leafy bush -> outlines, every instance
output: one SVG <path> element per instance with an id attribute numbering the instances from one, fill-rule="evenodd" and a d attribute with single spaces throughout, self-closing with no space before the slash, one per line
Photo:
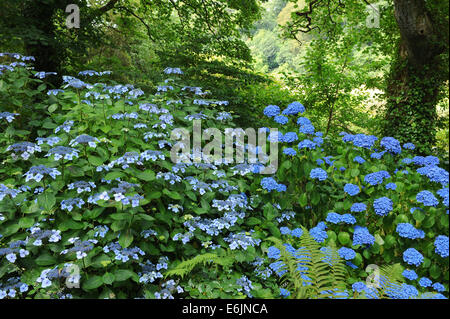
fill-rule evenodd
<path id="1" fill-rule="evenodd" d="M 131 85 L 98 82 L 94 84 L 72 77 L 64 77 L 63 88 L 49 91 L 37 109 L 46 112 L 37 129 L 17 108 L 4 110 L 7 92 L 2 85 L 0 122 L 6 134 L 1 134 L 0 206 L 0 298 L 247 298 L 276 298 L 282 296 L 317 298 L 379 297 L 398 298 L 439 298 L 448 293 L 448 172 L 438 167 L 439 161 L 436 157 L 413 157 L 413 145 L 401 145 L 393 138 L 383 138 L 380 142 L 373 136 L 344 134 L 341 142 L 322 137 L 307 118 L 299 115 L 306 110 L 299 102 L 292 103 L 280 114 L 280 108 L 272 105 L 263 112 L 280 124 L 282 135 L 269 134 L 269 140 L 279 140 L 282 151 L 279 169 L 273 177 L 257 174 L 262 164 L 204 163 L 174 163 L 169 160 L 171 147 L 176 143 L 169 134 L 176 127 L 186 127 L 192 133 L 192 120 L 201 119 L 203 128 L 215 127 L 221 130 L 234 126 L 227 102 L 210 99 L 201 88 L 188 86 L 180 69 L 166 68 L 165 73 L 168 79 L 158 85 L 158 92 L 150 96 Z M 398 276 L 381 276 L 381 292 L 375 292 L 363 282 L 369 274 L 364 269 L 371 264 L 400 269 L 408 281 Z M 47 74 L 36 74 L 27 65 L 6 66 L 1 66 L 2 82 L 18 76 L 25 81 L 35 81 L 42 89 Z M 78 76 L 99 80 L 110 72 L 82 71 Z M 19 119 L 31 129 L 18 131 L 16 127 Z M 287 275 L 281 271 L 284 267 L 290 267 Z M 301 254 L 307 249 L 310 259 Z M 307 268 L 294 269 L 296 264 Z"/>

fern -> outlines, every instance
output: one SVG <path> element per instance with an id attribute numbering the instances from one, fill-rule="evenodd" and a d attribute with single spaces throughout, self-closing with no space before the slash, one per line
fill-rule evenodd
<path id="1" fill-rule="evenodd" d="M 288 252 L 282 242 L 278 239 L 273 237 L 269 238 L 280 251 L 280 259 L 285 265 L 282 269 L 287 271 L 282 277 L 282 283 L 287 283 L 288 287 L 294 292 L 292 296 L 299 299 L 312 298 L 321 298 L 336 297 L 333 293 L 336 289 L 340 291 L 344 290 L 346 286 L 345 281 L 347 275 L 347 271 L 343 262 L 334 248 L 332 248 L 332 252 L 330 258 L 330 264 L 324 261 L 326 256 L 320 249 L 320 245 L 312 238 L 307 229 L 303 228 L 304 233 L 299 241 L 301 248 L 296 251 L 297 258 Z M 303 272 L 307 279 L 302 278 L 300 271 L 297 270 L 299 266 L 307 267 Z"/>
<path id="2" fill-rule="evenodd" d="M 389 299 L 388 292 L 389 290 L 397 287 L 405 281 L 402 274 L 404 268 L 399 264 L 395 264 L 393 265 L 385 265 L 378 268 L 378 272 L 375 276 L 376 282 L 377 284 L 370 286 L 373 288 L 372 291 L 380 299 Z"/>
<path id="3" fill-rule="evenodd" d="M 205 265 L 211 263 L 225 267 L 230 267 L 235 261 L 232 255 L 220 256 L 211 253 L 207 253 L 202 255 L 199 255 L 191 259 L 183 261 L 174 268 L 166 272 L 165 277 L 174 276 L 178 276 L 183 277 L 192 272 L 196 266 L 201 265 Z"/>

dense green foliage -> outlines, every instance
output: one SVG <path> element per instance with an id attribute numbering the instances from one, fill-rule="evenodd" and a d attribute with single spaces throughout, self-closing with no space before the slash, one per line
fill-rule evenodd
<path id="1" fill-rule="evenodd" d="M 186 85 L 185 75 L 176 75 L 167 68 L 166 80 L 160 83 L 154 96 L 128 85 L 98 83 L 92 84 L 68 76 L 62 91 L 50 90 L 36 107 L 41 108 L 41 117 L 28 122 L 25 107 L 15 106 L 10 110 L 23 113 L 1 113 L 3 122 L 0 214 L 2 299 L 13 288 L 15 296 L 28 296 L 37 298 L 88 297 L 128 298 L 132 297 L 165 298 L 173 296 L 200 298 L 276 297 L 289 291 L 292 297 L 313 298 L 348 297 L 352 285 L 368 277 L 366 266 L 373 264 L 383 267 L 401 263 L 401 270 L 412 267 L 404 254 L 410 248 L 419 249 L 422 259 L 414 267 L 418 275 L 441 283 L 434 290 L 448 290 L 448 186 L 448 173 L 436 166 L 437 157 L 406 159 L 411 153 L 406 145 L 400 155 L 396 145 L 382 140 L 380 145 L 388 152 L 372 153 L 373 136 L 347 134 L 342 141 L 321 137 L 303 116 L 281 126 L 282 136 L 280 166 L 274 177 L 279 182 L 276 193 L 271 187 L 273 179 L 259 174 L 251 164 L 215 163 L 171 163 L 169 150 L 176 142 L 176 135 L 170 135 L 173 128 L 184 127 L 192 132 L 192 120 L 202 119 L 204 128 L 213 127 L 223 130 L 234 125 L 226 102 L 204 98 L 201 89 Z M 5 70 L 2 79 L 2 101 L 14 97 L 26 100 L 48 90 L 22 63 Z M 384 277 L 380 293 L 368 289 L 361 297 L 433 297 L 422 284 L 399 286 L 397 277 Z M 405 239 L 398 227 L 406 222 L 425 231 L 419 239 Z M 330 216 L 349 212 L 358 201 L 365 206 L 345 223 L 333 221 Z M 431 190 L 445 199 L 430 205 L 417 194 L 423 189 Z M 296 141 L 286 137 L 298 129 L 302 140 L 294 154 L 286 152 L 286 145 Z M 430 181 L 413 165 L 423 165 L 424 160 L 432 163 L 422 169 L 436 171 Z M 371 180 L 368 175 L 381 171 L 391 187 Z M 389 196 L 392 208 L 376 208 L 383 195 Z M 293 115 L 305 111 L 295 103 L 289 106 Z M 355 194 L 346 190 L 349 182 L 359 189 Z M 279 258 L 272 251 L 281 245 L 280 239 L 284 243 Z M 81 76 L 97 77 L 98 73 L 86 70 Z M 370 234 L 361 236 L 357 225 L 361 226 Z M 366 158 L 365 162 L 354 162 L 357 155 Z M 325 178 L 314 176 L 321 168 Z M 285 267 L 290 271 L 283 276 Z"/>
<path id="2" fill-rule="evenodd" d="M 368 27 L 365 1 L 207 0 L 78 0 L 5 0 L 0 15 L 0 52 L 22 52 L 35 57 L 10 53 L 0 53 L 0 298 L 238 298 L 448 298 L 449 284 L 448 147 L 448 31 L 427 44 L 429 48 L 440 47 L 429 63 L 415 64 L 401 54 L 408 48 L 402 27 L 395 18 L 394 9 L 402 0 L 384 2 L 379 28 Z M 204 152 L 202 163 L 172 161 L 171 152 L 179 140 L 173 129 L 185 128 L 192 139 L 194 120 L 201 120 L 202 129 L 214 128 L 221 132 L 220 145 L 230 136 L 228 129 L 252 127 L 270 135 L 265 142 L 252 145 L 250 139 L 234 142 L 248 151 L 244 163 L 208 162 Z M 258 174 L 266 164 L 260 156 L 255 164 L 249 158 L 275 143 L 279 149 L 276 171 L 270 175 Z M 439 29 L 448 22 L 448 3 L 427 3 L 426 9 Z M 66 29 L 64 7 L 71 2 L 80 6 L 81 28 Z"/>

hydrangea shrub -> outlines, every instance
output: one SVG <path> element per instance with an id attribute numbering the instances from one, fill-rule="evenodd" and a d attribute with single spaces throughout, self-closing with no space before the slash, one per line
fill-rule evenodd
<path id="1" fill-rule="evenodd" d="M 378 138 L 370 135 L 342 133 L 338 140 L 322 135 L 305 115 L 307 109 L 297 101 L 283 107 L 270 105 L 263 111 L 268 126 L 280 128 L 276 136 L 267 127 L 268 139 L 278 141 L 280 166 L 273 176 L 259 174 L 263 163 L 183 163 L 172 163 L 169 152 L 176 142 L 171 135 L 173 128 L 182 127 L 192 131 L 193 120 L 202 120 L 202 127 L 232 128 L 234 115 L 227 111 L 228 102 L 214 99 L 203 88 L 188 86 L 180 68 L 164 69 L 167 80 L 155 86 L 155 94 L 149 95 L 130 84 L 119 84 L 106 80 L 109 72 L 83 71 L 76 77 L 64 76 L 62 88 L 47 90 L 44 78 L 55 75 L 35 71 L 26 64 L 32 58 L 14 54 L 1 54 L 0 79 L 12 86 L 16 81 L 38 84 L 38 90 L 26 89 L 41 98 L 37 110 L 45 115 L 39 118 L 29 112 L 22 112 L 21 103 L 0 106 L 0 142 L 2 164 L 0 168 L 0 298 L 285 298 L 294 296 L 281 281 L 283 265 L 278 259 L 279 252 L 268 239 L 272 236 L 288 242 L 289 251 L 295 258 L 303 249 L 295 245 L 304 235 L 304 226 L 325 254 L 334 248 L 347 267 L 346 287 L 340 291 L 332 291 L 327 295 L 346 298 L 375 295 L 366 284 L 368 265 L 387 265 L 400 263 L 404 269 L 402 283 L 386 285 L 389 298 L 438 298 L 448 296 L 448 172 L 439 167 L 439 158 L 417 156 L 411 143 L 403 145 L 391 137 Z M 190 276 L 180 275 L 179 268 L 189 269 Z M 3 97 L 13 91 L 1 89 Z M 25 93 L 15 98 L 27 100 Z M 249 152 L 256 149 L 245 145 Z M 203 265 L 195 267 L 193 260 Z"/>

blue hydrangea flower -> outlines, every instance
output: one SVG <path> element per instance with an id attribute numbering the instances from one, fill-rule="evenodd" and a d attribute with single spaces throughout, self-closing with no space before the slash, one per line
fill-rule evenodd
<path id="1" fill-rule="evenodd" d="M 283 110 L 282 114 L 287 115 L 295 115 L 299 113 L 304 113 L 305 111 L 305 107 L 299 102 L 295 101 L 295 102 L 290 103 L 286 109 L 284 110 Z"/>
<path id="2" fill-rule="evenodd" d="M 355 203 L 351 206 L 350 211 L 353 212 L 362 212 L 366 211 L 367 207 L 367 205 L 363 203 Z"/>
<path id="3" fill-rule="evenodd" d="M 352 160 L 357 163 L 362 164 L 366 162 L 366 160 L 360 156 L 357 156 Z"/>
<path id="4" fill-rule="evenodd" d="M 300 228 L 296 228 L 291 231 L 291 235 L 294 237 L 299 238 L 303 235 L 303 230 Z"/>
<path id="5" fill-rule="evenodd" d="M 352 135 L 351 142 L 352 140 L 354 146 L 360 147 L 362 148 L 371 149 L 374 145 L 374 144 L 378 139 L 377 137 L 370 135 L 361 134 L 357 134 L 353 136 Z"/>
<path id="6" fill-rule="evenodd" d="M 296 133 L 294 132 L 286 132 L 288 133 L 284 134 L 283 138 L 283 142 L 288 143 L 294 142 L 298 140 L 298 137 Z"/>
<path id="7" fill-rule="evenodd" d="M 321 243 L 325 241 L 328 237 L 328 235 L 326 231 L 325 232 L 326 226 L 324 222 L 320 222 L 317 226 L 309 230 L 310 234 L 316 242 Z"/>
<path id="8" fill-rule="evenodd" d="M 285 298 L 290 296 L 290 292 L 287 290 L 283 288 L 280 288 L 280 296 Z"/>
<path id="9" fill-rule="evenodd" d="M 360 245 L 372 245 L 375 241 L 375 237 L 369 233 L 368 229 L 366 227 L 356 226 L 355 225 L 353 236 L 353 246 Z"/>
<path id="10" fill-rule="evenodd" d="M 315 127 L 311 124 L 306 124 L 308 125 L 301 125 L 300 129 L 299 130 L 300 133 L 313 135 L 315 131 Z"/>
<path id="11" fill-rule="evenodd" d="M 299 117 L 297 121 L 297 124 L 301 126 L 306 125 L 310 125 L 312 124 L 310 120 L 308 118 L 304 117 Z"/>
<path id="12" fill-rule="evenodd" d="M 412 143 L 405 143 L 403 146 L 404 149 L 413 150 L 415 149 L 415 145 Z"/>
<path id="13" fill-rule="evenodd" d="M 444 235 L 440 235 L 436 237 L 434 244 L 435 248 L 435 252 L 439 255 L 444 258 L 448 258 L 449 256 L 449 237 Z"/>
<path id="14" fill-rule="evenodd" d="M 282 235 L 286 235 L 291 233 L 291 230 L 287 227 L 281 227 L 280 230 L 280 232 Z"/>
<path id="15" fill-rule="evenodd" d="M 302 149 L 304 148 L 311 149 L 315 149 L 317 145 L 312 141 L 308 139 L 303 139 L 298 145 L 298 149 Z"/>
<path id="16" fill-rule="evenodd" d="M 408 165 L 412 163 L 413 162 L 411 158 L 405 158 L 400 161 L 404 164 Z"/>
<path id="17" fill-rule="evenodd" d="M 15 117 L 19 115 L 18 113 L 2 112 L 0 112 L 0 119 L 4 119 L 9 123 L 11 123 L 15 118 Z"/>
<path id="18" fill-rule="evenodd" d="M 350 214 L 345 214 L 341 215 L 334 212 L 330 212 L 327 216 L 326 221 L 335 224 L 337 224 L 342 222 L 348 224 L 354 224 L 356 223 L 356 219 Z"/>
<path id="19" fill-rule="evenodd" d="M 75 157 L 76 159 L 79 155 L 79 151 L 76 149 L 68 147 L 60 146 L 56 146 L 48 151 L 48 153 L 44 156 L 49 157 L 53 156 L 53 158 L 57 161 L 61 159 L 71 160 Z"/>
<path id="20" fill-rule="evenodd" d="M 276 191 L 280 192 L 286 191 L 286 186 L 282 184 L 277 183 L 272 177 L 266 177 L 261 180 L 261 186 L 265 189 L 270 192 L 273 190 L 278 190 Z"/>
<path id="21" fill-rule="evenodd" d="M 312 169 L 310 173 L 310 178 L 314 179 L 318 179 L 319 181 L 323 181 L 327 179 L 327 175 L 326 171 L 320 168 L 314 168 L 316 169 Z"/>
<path id="22" fill-rule="evenodd" d="M 426 288 L 426 287 L 430 287 L 432 285 L 432 281 L 429 278 L 423 277 L 419 280 L 419 285 Z"/>
<path id="23" fill-rule="evenodd" d="M 46 175 L 48 175 L 55 179 L 57 175 L 61 175 L 61 174 L 58 170 L 54 168 L 50 168 L 44 165 L 38 165 L 30 168 L 29 171 L 24 174 L 25 178 L 26 177 L 25 181 L 27 182 L 30 180 L 35 180 L 36 182 L 40 182 L 42 178 Z"/>
<path id="24" fill-rule="evenodd" d="M 418 251 L 414 248 L 409 248 L 403 252 L 403 259 L 407 264 L 416 266 L 417 267 L 421 265 L 424 259 L 423 255 Z"/>
<path id="25" fill-rule="evenodd" d="M 268 258 L 275 259 L 279 259 L 281 255 L 280 255 L 281 253 L 279 249 L 274 246 L 272 246 L 268 248 L 267 254 Z"/>
<path id="26" fill-rule="evenodd" d="M 354 184 L 349 183 L 344 186 L 344 191 L 351 196 L 354 196 L 360 193 L 360 189 L 359 186 Z"/>
<path id="27" fill-rule="evenodd" d="M 401 153 L 401 147 L 400 142 L 396 139 L 392 137 L 385 137 L 381 139 L 380 145 L 389 152 L 394 154 L 398 154 Z"/>
<path id="28" fill-rule="evenodd" d="M 446 170 L 436 166 L 432 165 L 428 165 L 417 169 L 417 171 L 420 175 L 424 175 L 429 178 L 430 181 L 434 182 L 439 183 L 443 186 L 447 186 L 449 183 L 449 174 Z"/>
<path id="29" fill-rule="evenodd" d="M 389 183 L 387 184 L 386 184 L 385 188 L 389 190 L 396 190 L 397 186 L 395 183 Z"/>
<path id="30" fill-rule="evenodd" d="M 280 108 L 278 106 L 274 105 L 270 105 L 266 107 L 263 112 L 265 116 L 269 117 L 273 117 L 277 116 L 280 112 Z"/>
<path id="31" fill-rule="evenodd" d="M 392 200 L 386 197 L 382 197 L 375 200 L 373 206 L 376 214 L 381 216 L 385 216 L 389 214 L 393 209 L 393 204 Z"/>
<path id="32" fill-rule="evenodd" d="M 434 195 L 429 191 L 425 190 L 420 192 L 419 192 L 416 197 L 416 200 L 421 203 L 425 206 L 436 206 L 440 203 L 439 202 Z"/>
<path id="33" fill-rule="evenodd" d="M 391 177 L 389 173 L 386 171 L 379 171 L 377 172 L 371 173 L 364 176 L 364 181 L 369 184 L 373 186 L 375 186 L 380 184 L 384 181 L 383 180 Z"/>
<path id="34" fill-rule="evenodd" d="M 331 223 L 336 224 L 340 223 L 341 219 L 341 215 L 334 212 L 331 212 L 327 214 L 326 221 Z"/>
<path id="35" fill-rule="evenodd" d="M 444 292 L 445 290 L 445 286 L 440 283 L 434 283 L 432 286 L 432 288 L 436 291 L 440 292 Z"/>
<path id="36" fill-rule="evenodd" d="M 70 141 L 69 145 L 71 146 L 75 146 L 79 144 L 86 144 L 90 146 L 91 147 L 95 148 L 98 142 L 100 141 L 96 138 L 85 134 L 83 134 L 79 136 Z"/>
<path id="37" fill-rule="evenodd" d="M 370 156 L 372 159 L 376 159 L 378 160 L 382 158 L 385 153 L 385 151 L 381 152 L 375 152 L 370 155 Z"/>
<path id="38" fill-rule="evenodd" d="M 354 250 L 346 247 L 343 247 L 338 250 L 338 252 L 339 256 L 344 259 L 347 260 L 353 260 L 356 256 L 356 254 Z"/>
<path id="39" fill-rule="evenodd" d="M 285 125 L 285 124 L 288 123 L 288 119 L 289 120 L 286 116 L 280 115 L 274 117 L 274 121 L 278 123 L 278 124 Z"/>
<path id="40" fill-rule="evenodd" d="M 283 150 L 283 154 L 290 156 L 296 156 L 297 154 L 296 150 L 295 150 L 292 148 L 286 148 L 284 149 Z"/>
<path id="41" fill-rule="evenodd" d="M 405 269 L 402 274 L 405 278 L 413 281 L 417 279 L 418 277 L 418 276 L 414 270 L 409 270 Z"/>
<path id="42" fill-rule="evenodd" d="M 366 283 L 360 282 L 355 282 L 352 286 L 352 290 L 355 292 L 361 293 L 363 291 L 368 287 L 364 284 Z"/>
<path id="43" fill-rule="evenodd" d="M 443 204 L 447 207 L 449 207 L 449 188 L 447 187 L 448 188 L 444 188 L 437 191 L 437 193 L 442 199 L 443 197 Z"/>
<path id="44" fill-rule="evenodd" d="M 399 223 L 396 228 L 396 230 L 400 237 L 412 239 L 418 239 L 418 238 L 422 239 L 426 236 L 425 235 L 424 231 L 416 229 L 414 226 L 408 223 Z"/>

